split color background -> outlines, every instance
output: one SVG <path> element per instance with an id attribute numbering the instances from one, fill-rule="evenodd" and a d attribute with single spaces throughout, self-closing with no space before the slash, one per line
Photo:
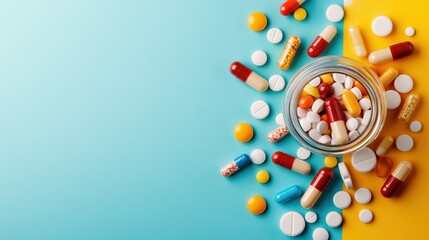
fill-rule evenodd
<path id="1" fill-rule="evenodd" d="M 319 32 L 329 23 L 325 17 L 325 9 L 332 3 L 343 3 L 338 0 L 321 1 L 309 0 L 302 6 L 308 11 L 308 18 L 302 22 L 279 15 L 280 1 L 207 1 L 187 0 L 173 2 L 126 0 L 4 1 L 0 0 L 0 190 L 0 239 L 286 239 L 277 226 L 282 213 L 292 210 L 305 214 L 297 199 L 281 206 L 272 200 L 277 192 L 293 184 L 306 188 L 317 170 L 323 166 L 323 157 L 312 155 L 308 161 L 314 169 L 310 175 L 304 176 L 282 169 L 268 161 L 260 166 L 251 166 L 228 179 L 219 176 L 219 168 L 242 153 L 248 153 L 255 148 L 263 148 L 269 156 L 277 149 L 293 155 L 299 146 L 290 135 L 278 144 L 269 144 L 264 137 L 275 127 L 275 114 L 282 112 L 282 93 L 269 92 L 259 93 L 234 78 L 228 71 L 230 63 L 238 60 L 250 66 L 267 79 L 271 74 L 281 74 L 288 80 L 304 64 L 312 60 L 305 54 L 305 50 Z M 422 133 L 414 134 L 415 147 L 411 153 L 389 152 L 396 165 L 402 159 L 411 160 L 415 169 L 397 198 L 383 199 L 378 192 L 383 180 L 372 175 L 352 172 L 355 185 L 370 187 L 375 197 L 368 206 L 376 215 L 373 223 L 366 225 L 358 221 L 357 214 L 363 207 L 355 203 L 343 212 L 344 222 L 342 228 L 330 229 L 324 222 L 325 213 L 334 210 L 332 195 L 343 187 L 337 170 L 335 179 L 313 209 L 320 215 L 316 224 L 308 224 L 304 233 L 295 239 L 310 239 L 313 229 L 320 226 L 327 228 L 333 239 L 424 239 L 425 218 L 429 213 L 426 201 L 429 191 L 426 180 L 429 164 L 426 159 L 428 132 L 425 128 Z M 425 1 L 419 0 L 406 5 L 386 0 L 354 0 L 351 6 L 346 7 L 346 20 L 337 24 L 338 34 L 323 55 L 344 55 L 355 58 L 345 29 L 351 24 L 359 26 L 370 51 L 404 40 L 413 41 L 417 51 L 409 58 L 373 68 L 379 73 L 391 65 L 415 78 L 415 89 L 423 98 L 415 117 L 429 127 L 428 109 L 425 105 L 429 87 L 426 77 L 429 54 Z M 302 46 L 291 68 L 283 72 L 277 68 L 276 62 L 286 40 L 275 46 L 267 42 L 266 33 L 270 27 L 281 27 L 286 38 L 295 33 L 303 39 Z M 379 38 L 370 33 L 370 21 L 378 15 L 388 15 L 394 22 L 394 31 L 389 37 Z M 234 124 L 245 120 L 254 126 L 256 135 L 250 143 L 240 144 L 232 136 Z M 246 27 L 247 16 L 254 11 L 265 12 L 269 19 L 268 29 L 257 34 Z M 246 200 L 253 195 L 263 195 L 269 204 L 267 212 L 259 217 L 246 211 Z M 257 99 L 267 100 L 273 112 L 263 121 L 252 118 L 249 112 L 250 104 Z M 250 54 L 257 49 L 265 50 L 270 58 L 265 67 L 252 67 Z M 390 120 L 382 134 L 395 136 L 408 131 L 406 126 Z M 264 186 L 256 182 L 255 175 L 259 169 L 267 169 L 271 174 L 272 180 Z M 405 37 L 403 30 L 408 25 L 415 27 L 418 34 L 412 38 Z M 388 113 L 391 120 L 396 116 L 396 111 Z"/>

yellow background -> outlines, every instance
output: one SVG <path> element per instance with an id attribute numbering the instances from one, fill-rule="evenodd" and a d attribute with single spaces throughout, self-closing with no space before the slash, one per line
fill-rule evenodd
<path id="1" fill-rule="evenodd" d="M 354 239 L 429 239 L 424 237 L 429 230 L 429 225 L 426 220 L 429 215 L 428 205 L 429 201 L 429 133 L 429 108 L 425 107 L 429 90 L 429 24 L 427 6 L 427 2 L 422 0 L 414 1 L 368 0 L 354 0 L 351 5 L 345 7 L 346 13 L 344 31 L 344 55 L 363 62 L 369 66 L 367 59 L 358 58 L 355 54 L 347 30 L 349 26 L 355 25 L 361 30 L 368 53 L 402 41 L 410 41 L 415 45 L 415 50 L 411 56 L 393 62 L 372 66 L 379 75 L 390 66 L 397 68 L 402 73 L 410 75 L 414 81 L 414 87 L 412 91 L 419 94 L 421 98 L 418 108 L 410 121 L 415 120 L 421 121 L 423 125 L 423 131 L 419 133 L 414 133 L 409 130 L 409 124 L 404 124 L 397 121 L 396 117 L 400 108 L 388 111 L 388 118 L 380 137 L 370 147 L 375 150 L 378 144 L 384 136 L 390 135 L 395 138 L 400 135 L 406 133 L 413 137 L 415 144 L 413 149 L 409 152 L 400 152 L 394 145 L 386 155 L 394 161 L 394 169 L 401 160 L 409 160 L 413 165 L 413 171 L 393 198 L 387 199 L 381 196 L 380 189 L 385 180 L 377 177 L 372 172 L 364 174 L 356 172 L 350 164 L 350 156 L 345 156 L 344 161 L 351 172 L 355 190 L 349 191 L 352 195 L 358 187 L 367 187 L 373 192 L 373 200 L 368 204 L 363 206 L 354 201 L 351 207 L 343 211 L 344 220 L 343 229 L 343 239 L 349 240 Z M 390 17 L 394 26 L 393 32 L 388 37 L 379 37 L 371 32 L 371 22 L 376 16 L 384 15 Z M 370 209 L 374 214 L 374 220 L 369 224 L 362 224 L 358 218 L 359 211 L 365 208 Z M 416 30 L 416 34 L 413 38 L 405 35 L 406 26 L 413 26 Z M 407 94 L 402 94 L 403 102 Z M 393 82 L 388 88 L 393 88 Z"/>

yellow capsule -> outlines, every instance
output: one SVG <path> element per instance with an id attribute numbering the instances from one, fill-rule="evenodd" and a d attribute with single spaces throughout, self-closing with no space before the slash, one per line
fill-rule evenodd
<path id="1" fill-rule="evenodd" d="M 289 68 L 296 54 L 298 47 L 299 49 L 300 43 L 301 41 L 299 37 L 295 36 L 291 36 L 288 40 L 286 44 L 278 61 L 278 66 L 281 70 L 285 70 Z"/>
<path id="2" fill-rule="evenodd" d="M 352 91 L 348 90 L 347 90 L 343 92 L 342 97 L 342 101 L 347 110 L 353 117 L 357 117 L 360 116 L 361 112 L 361 107 L 356 97 Z"/>
<path id="3" fill-rule="evenodd" d="M 314 97 L 319 98 L 320 98 L 319 91 L 318 93 L 318 88 L 316 87 L 314 87 L 308 84 L 304 87 L 303 91 Z"/>
<path id="4" fill-rule="evenodd" d="M 398 70 L 392 67 L 390 67 L 381 75 L 379 79 L 381 83 L 382 83 L 384 87 L 386 87 L 399 75 Z"/>
<path id="5" fill-rule="evenodd" d="M 379 156 L 380 156 L 386 153 L 389 148 L 390 148 L 394 141 L 394 138 L 390 136 L 387 136 L 383 138 L 383 139 L 376 150 L 376 154 Z"/>
<path id="6" fill-rule="evenodd" d="M 358 57 L 365 57 L 367 54 L 366 48 L 363 41 L 361 34 L 358 28 L 353 26 L 352 26 L 348 29 L 350 37 L 350 38 L 354 47 L 355 52 Z"/>
<path id="7" fill-rule="evenodd" d="M 324 74 L 320 76 L 321 79 L 323 83 L 326 83 L 332 85 L 334 82 L 333 78 L 331 74 Z"/>
<path id="8" fill-rule="evenodd" d="M 418 103 L 419 99 L 419 95 L 415 94 L 410 94 L 406 99 L 404 103 L 398 116 L 398 119 L 402 122 L 407 122 L 410 118 L 414 111 Z"/>

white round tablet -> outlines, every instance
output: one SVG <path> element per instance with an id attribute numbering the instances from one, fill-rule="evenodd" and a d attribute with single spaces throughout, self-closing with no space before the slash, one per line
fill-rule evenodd
<path id="1" fill-rule="evenodd" d="M 283 35 L 282 31 L 278 28 L 271 28 L 267 33 L 267 38 L 269 42 L 275 44 L 279 43 L 283 39 Z"/>
<path id="2" fill-rule="evenodd" d="M 365 110 L 363 111 L 370 109 L 371 107 L 371 102 L 369 98 L 362 98 L 359 102 L 360 105 L 362 110 Z"/>
<path id="3" fill-rule="evenodd" d="M 330 136 L 331 135 L 323 135 L 319 138 L 318 142 L 319 140 L 319 144 L 320 143 L 328 145 L 331 144 L 331 140 L 332 140 Z"/>
<path id="4" fill-rule="evenodd" d="M 351 198 L 350 194 L 344 191 L 339 191 L 334 195 L 333 200 L 333 202 L 336 207 L 340 209 L 344 209 L 350 206 L 351 202 Z"/>
<path id="5" fill-rule="evenodd" d="M 318 218 L 316 213 L 312 211 L 310 211 L 306 213 L 305 216 L 305 220 L 309 223 L 314 223 L 316 222 Z"/>
<path id="6" fill-rule="evenodd" d="M 318 141 L 319 141 L 319 139 L 323 136 L 316 130 L 318 129 L 311 129 L 308 133 L 308 134 L 313 140 Z"/>
<path id="7" fill-rule="evenodd" d="M 360 211 L 359 216 L 360 221 L 364 223 L 368 223 L 372 221 L 373 217 L 373 213 L 369 210 L 368 209 L 364 209 Z"/>
<path id="8" fill-rule="evenodd" d="M 309 158 L 311 154 L 312 153 L 308 150 L 302 147 L 300 147 L 299 149 L 298 147 L 297 153 L 297 157 L 300 159 L 305 160 Z"/>
<path id="9" fill-rule="evenodd" d="M 366 147 L 352 154 L 352 164 L 356 171 L 363 173 L 365 173 L 371 171 L 375 167 L 376 163 L 376 156 L 374 152 L 374 151 L 369 148 Z"/>
<path id="10" fill-rule="evenodd" d="M 320 113 L 322 110 L 323 112 L 324 106 L 324 100 L 323 100 L 319 98 L 314 101 L 312 106 L 311 109 L 313 112 Z"/>
<path id="11" fill-rule="evenodd" d="M 284 117 L 282 113 L 280 113 L 276 115 L 276 119 L 275 119 L 277 124 L 281 126 L 284 125 L 285 125 Z"/>
<path id="12" fill-rule="evenodd" d="M 343 219 L 341 214 L 335 211 L 330 211 L 326 216 L 326 222 L 329 227 L 335 228 L 339 227 L 342 223 Z"/>
<path id="13" fill-rule="evenodd" d="M 312 126 L 310 122 L 306 119 L 308 118 L 301 118 L 299 121 L 300 125 L 305 132 L 309 131 L 310 130 Z"/>
<path id="14" fill-rule="evenodd" d="M 399 93 L 394 90 L 389 90 L 384 94 L 386 94 L 387 104 L 387 109 L 392 110 L 398 108 L 401 103 L 401 97 Z"/>
<path id="15" fill-rule="evenodd" d="M 274 91 L 282 91 L 285 86 L 285 82 L 284 78 L 280 75 L 274 75 L 269 78 L 269 88 Z"/>
<path id="16" fill-rule="evenodd" d="M 301 234 L 305 228 L 305 221 L 302 215 L 297 212 L 293 211 L 291 211 L 286 213 L 281 217 L 279 225 L 281 230 L 285 235 L 290 236 L 297 236 Z"/>
<path id="17" fill-rule="evenodd" d="M 365 204 L 369 203 L 372 198 L 372 195 L 368 188 L 360 188 L 355 192 L 354 196 L 356 201 L 361 204 Z"/>
<path id="18" fill-rule="evenodd" d="M 386 36 L 390 34 L 393 28 L 393 24 L 390 18 L 386 16 L 378 16 L 372 21 L 372 25 L 371 26 L 372 30 L 375 35 L 383 37 Z"/>
<path id="19" fill-rule="evenodd" d="M 351 177 L 349 172 L 344 162 L 342 162 L 338 164 L 338 166 L 342 180 L 343 180 L 344 184 L 347 188 L 348 189 L 353 189 L 353 185 Z"/>
<path id="20" fill-rule="evenodd" d="M 414 142 L 412 137 L 406 134 L 402 134 L 404 135 L 400 135 L 397 139 L 396 137 L 396 146 L 400 151 L 404 151 L 405 152 L 410 150 L 413 148 Z"/>
<path id="21" fill-rule="evenodd" d="M 320 115 L 317 113 L 313 111 L 309 111 L 306 116 L 307 121 L 310 123 L 316 123 L 320 122 Z"/>
<path id="22" fill-rule="evenodd" d="M 268 58 L 266 53 L 265 52 L 261 50 L 258 50 L 252 53 L 251 59 L 254 65 L 258 66 L 262 66 L 266 63 Z"/>
<path id="23" fill-rule="evenodd" d="M 359 127 L 359 123 L 358 120 L 355 119 L 355 118 L 351 118 L 346 121 L 346 126 L 349 131 L 351 131 L 355 130 Z"/>
<path id="24" fill-rule="evenodd" d="M 333 4 L 329 6 L 326 11 L 326 15 L 327 19 L 331 22 L 338 22 L 342 20 L 344 16 L 344 10 L 340 5 L 336 4 Z"/>
<path id="25" fill-rule="evenodd" d="M 327 122 L 323 120 L 319 122 L 318 122 L 316 126 L 317 131 L 322 134 L 328 130 L 329 126 Z"/>
<path id="26" fill-rule="evenodd" d="M 339 73 L 333 73 L 333 80 L 336 82 L 340 83 L 344 83 L 347 77 L 345 74 Z"/>
<path id="27" fill-rule="evenodd" d="M 307 114 L 308 110 L 306 109 L 302 109 L 304 108 L 297 107 L 297 116 L 300 118 L 305 118 Z"/>
<path id="28" fill-rule="evenodd" d="M 415 29 L 412 27 L 407 27 L 405 30 L 405 35 L 411 37 L 415 35 Z"/>
<path id="29" fill-rule="evenodd" d="M 416 121 L 411 122 L 410 125 L 410 130 L 413 132 L 420 132 L 422 128 L 422 126 L 421 122 L 416 120 Z"/>
<path id="30" fill-rule="evenodd" d="M 256 118 L 257 119 L 262 119 L 266 118 L 269 114 L 270 110 L 269 106 L 265 101 L 261 100 L 257 100 L 251 105 L 251 109 L 250 109 L 252 116 Z"/>
<path id="31" fill-rule="evenodd" d="M 261 149 L 256 149 L 251 152 L 250 157 L 251 161 L 255 164 L 260 164 L 264 163 L 266 159 L 266 155 L 264 151 Z"/>
<path id="32" fill-rule="evenodd" d="M 394 81 L 394 86 L 396 90 L 400 93 L 407 93 L 412 90 L 413 86 L 413 82 L 412 78 L 408 75 L 404 74 L 400 74 L 399 77 L 398 75 Z"/>
<path id="33" fill-rule="evenodd" d="M 331 86 L 333 90 L 333 95 L 336 96 L 341 96 L 343 94 L 344 90 L 344 85 L 343 87 L 342 83 L 336 82 L 331 85 Z"/>
<path id="34" fill-rule="evenodd" d="M 327 230 L 325 228 L 319 227 L 320 228 L 316 228 L 313 232 L 312 236 L 313 240 L 328 240 L 330 235 L 329 234 Z"/>

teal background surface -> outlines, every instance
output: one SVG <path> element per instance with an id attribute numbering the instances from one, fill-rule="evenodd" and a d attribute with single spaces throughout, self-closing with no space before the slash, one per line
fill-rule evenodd
<path id="1" fill-rule="evenodd" d="M 282 1 L 208 1 L 186 0 L 172 2 L 160 1 L 43 0 L 39 1 L 1 1 L 0 8 L 0 190 L 0 239 L 285 239 L 278 226 L 281 215 L 290 210 L 306 213 L 299 203 L 299 199 L 280 205 L 274 202 L 275 193 L 295 183 L 305 190 L 318 169 L 323 166 L 323 157 L 312 155 L 308 161 L 313 167 L 311 174 L 304 176 L 274 165 L 269 158 L 277 149 L 293 155 L 299 146 L 290 135 L 275 145 L 266 141 L 266 134 L 276 127 L 275 116 L 282 111 L 283 92 L 258 92 L 238 80 L 229 73 L 229 65 L 234 61 L 241 61 L 266 78 L 279 73 L 289 81 L 295 71 L 311 60 L 305 53 L 306 48 L 329 22 L 324 15 L 326 7 L 341 0 L 308 1 L 303 5 L 308 12 L 308 18 L 302 22 L 280 15 L 279 10 Z M 310 239 L 313 229 L 320 226 L 327 228 L 332 239 L 341 239 L 341 230 L 327 227 L 324 218 L 327 212 L 337 210 L 332 203 L 332 195 L 341 188 L 341 180 L 337 171 L 334 180 L 313 209 L 320 216 L 316 224 L 308 224 L 304 233 L 294 239 Z M 251 166 L 228 178 L 220 176 L 219 169 L 238 155 L 251 152 L 255 148 L 265 149 L 268 158 L 265 164 Z M 302 39 L 302 45 L 292 67 L 286 71 L 278 70 L 276 62 L 289 35 L 299 35 Z M 243 121 L 254 125 L 255 137 L 251 142 L 243 144 L 236 141 L 232 135 L 235 124 Z M 269 19 L 267 30 L 253 33 L 247 26 L 247 16 L 254 11 L 263 11 Z M 270 206 L 265 214 L 258 216 L 251 215 L 246 208 L 247 199 L 253 195 L 262 195 Z M 251 102 L 258 99 L 266 100 L 271 105 L 271 114 L 266 120 L 256 120 L 249 113 Z M 338 35 L 322 55 L 342 55 L 342 23 L 337 23 Z M 268 65 L 261 67 L 251 66 L 250 54 L 259 49 L 266 51 L 269 57 Z M 281 27 L 285 37 L 280 44 L 274 45 L 267 42 L 266 33 L 270 27 Z M 264 185 L 257 183 L 254 175 L 260 168 L 271 172 L 271 181 Z"/>

